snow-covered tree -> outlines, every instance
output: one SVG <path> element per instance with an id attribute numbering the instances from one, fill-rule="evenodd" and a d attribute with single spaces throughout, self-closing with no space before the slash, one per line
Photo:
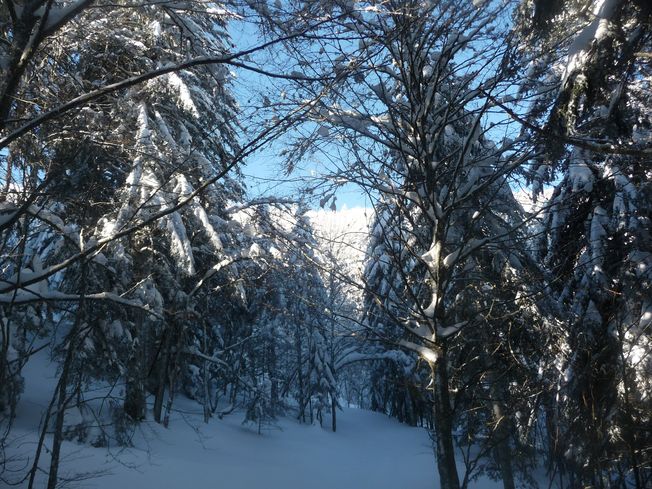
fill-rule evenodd
<path id="1" fill-rule="evenodd" d="M 245 207 L 234 215 L 248 236 L 247 262 L 242 264 L 243 277 L 242 281 L 247 297 L 247 310 L 243 332 L 224 343 L 224 350 L 231 349 L 230 344 L 238 345 L 238 352 L 233 351 L 220 360 L 233 367 L 228 381 L 237 384 L 232 392 L 237 391 L 242 395 L 231 397 L 230 402 L 245 405 L 247 412 L 246 420 L 261 425 L 270 421 L 278 415 L 296 409 L 299 420 L 306 421 L 323 420 L 325 406 L 329 409 L 337 407 L 338 386 L 334 374 L 335 369 L 329 347 L 332 343 L 332 332 L 328 327 L 327 305 L 328 301 L 327 290 L 319 271 L 321 262 L 312 228 L 306 214 L 307 207 L 297 204 L 262 202 Z"/>
<path id="2" fill-rule="evenodd" d="M 538 185 L 555 185 L 542 218 L 544 234 L 539 251 L 549 270 L 551 288 L 567 314 L 566 331 L 561 348 L 565 351 L 559 382 L 560 416 L 556 421 L 565 434 L 553 442 L 562 448 L 554 456 L 569 485 L 593 485 L 597 487 L 645 487 L 650 481 L 643 454 L 651 445 L 644 426 L 649 426 L 651 371 L 648 273 L 650 249 L 649 224 L 650 194 L 646 166 L 650 136 L 650 70 L 644 54 L 650 50 L 650 9 L 646 2 L 608 1 L 572 1 L 568 8 L 549 11 L 543 9 L 531 20 L 524 11 L 521 27 L 528 42 L 550 53 L 540 61 L 539 71 L 553 69 L 556 75 L 545 80 L 550 88 L 546 97 L 540 97 L 531 119 L 542 128 L 532 134 L 540 141 L 540 154 L 533 164 L 533 178 Z M 561 42 L 554 34 L 561 30 L 572 33 Z M 540 90 L 541 80 L 535 77 L 534 90 Z"/>
<path id="3" fill-rule="evenodd" d="M 442 488 L 459 489 L 484 471 L 510 489 L 530 482 L 530 468 L 542 452 L 560 487 L 647 487 L 652 479 L 649 463 L 652 391 L 650 187 L 651 9 L 646 0 L 368 1 L 142 2 L 5 0 L 0 11 L 0 454 L 16 414 L 26 362 L 47 347 L 57 366 L 57 382 L 25 480 L 31 489 L 47 474 L 49 489 L 58 485 L 62 440 L 129 444 L 130 427 L 149 415 L 148 396 L 155 421 L 168 425 L 175 397 L 182 392 L 202 405 L 204 421 L 241 409 L 259 431 L 278 416 L 291 412 L 304 422 L 329 418 L 334 432 L 340 400 L 388 413 L 408 423 L 432 428 Z M 244 158 L 290 128 L 282 153 L 288 173 L 309 163 L 308 194 L 335 211 L 338 188 L 358 184 L 374 207 L 369 240 L 349 240 L 347 222 L 326 231 L 322 215 L 290 199 L 247 199 L 245 182 L 237 167 Z M 238 53 L 227 33 L 228 21 L 257 24 L 261 46 Z M 536 201 L 521 208 L 514 187 L 529 186 Z M 89 387 L 105 393 L 110 413 L 87 396 Z M 460 452 L 467 470 L 457 474 Z M 239 79 L 230 69 L 250 70 Z M 357 252 L 342 251 L 354 241 Z"/>
<path id="4" fill-rule="evenodd" d="M 20 308 L 21 296 L 35 302 L 68 300 L 71 304 L 52 322 L 52 314 L 41 310 L 39 319 L 51 321 L 41 332 L 52 336 L 52 348 L 64 362 L 56 402 L 56 420 L 48 487 L 56 485 L 59 446 L 64 432 L 66 409 L 84 398 L 70 393 L 83 390 L 85 382 L 102 380 L 125 382 L 122 412 L 131 422 L 144 418 L 147 389 L 154 394 L 154 418 L 166 423 L 182 370 L 192 351 L 194 332 L 211 328 L 202 321 L 244 300 L 232 277 L 237 276 L 238 242 L 230 236 L 238 231 L 223 218 L 229 201 L 241 199 L 242 187 L 224 174 L 232 167 L 237 146 L 235 129 L 236 105 L 226 86 L 231 75 L 221 63 L 173 71 L 121 90 L 101 90 L 126 79 L 139 77 L 192 58 L 225 56 L 230 46 L 224 28 L 230 14 L 218 5 L 194 2 L 164 6 L 113 4 L 96 9 L 76 10 L 76 2 L 51 7 L 51 2 L 31 20 L 34 30 L 62 15 L 65 21 L 42 39 L 48 48 L 28 53 L 27 81 L 12 88 L 10 71 L 2 86 L 22 101 L 5 109 L 23 120 L 34 120 L 59 108 L 66 101 L 91 93 L 87 103 L 41 123 L 36 131 L 13 140 L 4 155 L 6 190 L 17 189 L 5 223 L 8 233 L 16 229 L 14 242 L 21 250 L 3 263 L 3 290 L 19 281 L 10 277 L 44 272 L 51 277 L 13 291 L 2 290 L 10 311 Z M 22 16 L 28 7 L 12 16 L 13 25 L 29 28 Z M 212 294 L 209 287 L 224 284 L 222 294 Z M 34 234 L 43 223 L 49 226 L 49 234 Z M 15 44 L 20 42 L 17 29 L 7 36 Z M 17 124 L 11 123 L 4 134 L 14 135 Z M 38 454 L 32 469 L 32 483 L 38 467 Z M 3 374 L 9 357 L 3 353 Z"/>
<path id="5" fill-rule="evenodd" d="M 368 236 L 369 212 L 364 208 L 339 209 L 335 212 L 323 209 L 310 213 L 310 221 L 314 230 L 320 261 L 319 272 L 326 289 L 325 320 L 321 335 L 324 340 L 326 355 L 330 369 L 336 381 L 337 396 L 343 401 L 363 407 L 368 407 L 367 394 L 373 387 L 366 368 L 361 362 L 366 356 L 360 354 L 361 341 L 364 341 L 364 329 L 361 325 L 363 294 L 361 284 Z M 337 399 L 331 406 L 331 428 L 336 431 Z"/>
<path id="6" fill-rule="evenodd" d="M 380 358 L 371 365 L 371 408 L 384 412 L 402 421 L 414 425 L 425 420 L 432 422 L 424 389 L 424 378 L 419 373 L 415 352 L 404 352 L 396 348 L 405 334 L 400 318 L 408 317 L 414 301 L 410 287 L 413 278 L 416 282 L 415 271 L 416 262 L 410 254 L 409 243 L 414 241 L 409 222 L 390 198 L 376 206 L 376 217 L 371 233 L 364 277 L 365 285 L 365 309 L 363 319 L 368 328 L 366 335 L 372 347 L 365 347 L 370 353 L 381 352 Z M 383 358 L 385 351 L 392 351 L 389 361 Z"/>
<path id="7" fill-rule="evenodd" d="M 394 332 L 390 339 L 419 358 L 430 381 L 441 487 L 460 487 L 455 461 L 453 435 L 456 420 L 451 397 L 459 351 L 475 341 L 478 346 L 501 323 L 492 316 L 493 301 L 485 297 L 490 291 L 518 311 L 518 297 L 537 294 L 525 248 L 519 245 L 524 216 L 510 190 L 510 178 L 525 160 L 523 140 L 505 139 L 494 145 L 490 140 L 510 116 L 497 100 L 509 100 L 510 72 L 507 68 L 511 46 L 507 43 L 489 41 L 505 34 L 503 21 L 510 15 L 509 5 L 445 2 L 408 2 L 333 4 L 332 10 L 346 18 L 330 36 L 347 34 L 347 43 L 327 42 L 331 37 L 323 36 L 319 59 L 330 58 L 338 75 L 315 109 L 312 120 L 290 157 L 302 158 L 315 141 L 328 157 L 342 163 L 328 181 L 336 186 L 344 182 L 360 183 L 372 196 L 383 195 L 377 210 L 378 243 L 372 243 L 367 279 L 368 309 L 372 324 L 385 326 L 377 333 Z M 397 376 L 408 377 L 399 361 Z M 514 485 L 505 474 L 506 488 Z M 508 451 L 501 460 L 510 460 Z M 311 86 L 301 87 L 310 94 Z"/>

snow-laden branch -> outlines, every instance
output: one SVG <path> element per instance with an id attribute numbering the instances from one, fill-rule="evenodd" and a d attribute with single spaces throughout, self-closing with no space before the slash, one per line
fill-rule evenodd
<path id="1" fill-rule="evenodd" d="M 40 125 L 61 115 L 105 95 L 137 85 L 149 80 L 171 73 L 177 72 L 204 65 L 225 64 L 238 67 L 270 77 L 302 81 L 323 81 L 333 78 L 328 76 L 310 77 L 297 74 L 281 74 L 263 70 L 251 65 L 240 62 L 239 59 L 245 59 L 250 55 L 280 43 L 297 38 L 328 21 L 323 21 L 312 25 L 301 31 L 269 41 L 249 49 L 240 51 L 236 53 L 213 56 L 203 56 L 192 58 L 183 62 L 167 65 L 140 75 L 137 75 L 103 87 L 77 97 L 34 118 L 0 139 L 0 150 L 6 147 L 12 142 Z"/>
<path id="2" fill-rule="evenodd" d="M 603 41 L 607 36 L 615 13 L 620 0 L 599 0 L 593 12 L 594 16 L 593 21 L 580 31 L 569 48 L 567 63 L 562 78 L 562 87 L 564 87 L 569 79 L 584 68 L 590 52 L 593 46 Z"/>
<path id="3" fill-rule="evenodd" d="M 273 197 L 265 197 L 248 201 L 241 204 L 237 204 L 230 207 L 225 210 L 225 214 L 230 215 L 248 208 L 259 206 L 275 204 L 281 204 L 292 205 L 297 204 L 297 199 L 292 199 Z"/>
<path id="4" fill-rule="evenodd" d="M 389 350 L 380 352 L 368 353 L 364 353 L 354 350 L 352 350 L 344 355 L 335 362 L 335 371 L 354 363 L 366 361 L 389 360 L 398 363 L 403 363 L 405 359 L 405 355 L 402 351 L 396 350 Z"/>
<path id="5" fill-rule="evenodd" d="M 227 258 L 219 262 L 208 270 L 199 282 L 195 286 L 188 295 L 189 296 L 193 295 L 212 277 L 221 270 L 235 263 L 249 258 L 245 257 L 237 257 L 235 258 Z"/>
<path id="6" fill-rule="evenodd" d="M 21 206 L 8 202 L 0 203 L 0 230 L 1 230 L 7 227 L 17 219 L 20 215 L 27 214 L 32 216 L 42 221 L 51 226 L 61 233 L 65 233 L 66 231 L 63 221 L 59 217 L 43 208 L 40 208 L 34 205 Z"/>
<path id="7" fill-rule="evenodd" d="M 438 347 L 433 345 L 428 347 L 421 345 L 415 343 L 404 339 L 399 342 L 400 346 L 401 346 L 411 351 L 418 353 L 420 357 L 427 361 L 429 363 L 434 364 L 441 355 L 441 351 Z"/>
<path id="8" fill-rule="evenodd" d="M 61 27 L 70 20 L 76 16 L 83 10 L 92 4 L 96 0 L 77 0 L 76 2 L 72 2 L 64 7 L 51 8 L 49 12 L 42 31 L 44 37 L 50 35 Z"/>
<path id="9" fill-rule="evenodd" d="M 183 352 L 190 355 L 200 358 L 211 363 L 219 365 L 223 367 L 229 368 L 231 366 L 226 362 L 219 358 L 214 356 L 210 356 L 198 351 L 195 347 L 191 348 L 186 348 Z"/>
<path id="10" fill-rule="evenodd" d="M 291 123 L 295 118 L 303 115 L 314 108 L 316 100 L 306 102 L 293 110 L 287 115 L 262 131 L 258 135 L 242 148 L 238 152 L 224 169 L 205 181 L 193 191 L 173 205 L 150 216 L 146 219 L 121 230 L 108 237 L 99 240 L 78 253 L 55 265 L 50 266 L 39 273 L 35 273 L 30 279 L 21 282 L 21 286 L 27 286 L 41 281 L 67 268 L 73 264 L 94 254 L 110 243 L 135 232 L 179 210 L 187 205 L 210 186 L 214 184 L 229 173 L 233 168 L 248 156 L 256 151 L 274 137 L 274 133 L 277 129 L 282 128 Z M 14 283 L 7 286 L 0 288 L 0 294 L 4 294 L 15 290 L 20 287 Z"/>
<path id="11" fill-rule="evenodd" d="M 557 139 L 566 144 L 597 153 L 604 154 L 631 156 L 648 157 L 652 156 L 652 148 L 639 146 L 632 144 L 626 145 L 587 140 L 580 137 L 566 135 L 553 131 L 548 127 L 541 128 L 522 117 L 499 100 L 486 92 L 484 94 L 495 106 L 499 107 L 506 112 L 509 117 L 535 133 L 549 140 L 553 140 Z"/>
<path id="12" fill-rule="evenodd" d="M 96 301 L 106 301 L 115 303 L 133 308 L 137 308 L 158 319 L 163 320 L 163 316 L 137 301 L 130 300 L 116 294 L 108 292 L 104 292 L 88 294 L 71 294 L 50 290 L 41 290 L 41 286 L 34 288 L 20 288 L 14 291 L 0 294 L 0 303 L 5 304 L 25 304 L 37 302 L 78 302 L 83 300 Z"/>

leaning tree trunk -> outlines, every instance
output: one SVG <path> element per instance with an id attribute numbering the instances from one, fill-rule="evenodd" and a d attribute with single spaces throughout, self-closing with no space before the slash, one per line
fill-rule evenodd
<path id="1" fill-rule="evenodd" d="M 60 458 L 61 447 L 63 439 L 63 432 L 65 415 L 71 396 L 68 395 L 68 387 L 74 355 L 75 347 L 73 343 L 74 338 L 71 338 L 65 362 L 63 367 L 59 384 L 57 388 L 57 409 L 55 418 L 50 467 L 47 486 L 48 489 L 55 489 L 58 483 L 58 473 Z M 76 332 L 76 328 L 72 331 Z"/>
<path id="2" fill-rule="evenodd" d="M 295 346 L 297 358 L 298 393 L 299 411 L 298 419 L 305 423 L 306 419 L 305 414 L 305 410 L 308 403 L 306 397 L 304 390 L 303 367 L 302 344 L 300 331 L 297 326 L 295 329 Z"/>
<path id="3" fill-rule="evenodd" d="M 513 421 L 510 413 L 506 413 L 505 409 L 508 397 L 504 376 L 499 375 L 497 371 L 498 366 L 492 363 L 487 354 L 481 353 L 482 361 L 488 374 L 489 386 L 488 397 L 486 403 L 487 409 L 493 420 L 493 427 L 488 441 L 492 447 L 493 456 L 499 470 L 504 489 L 515 489 L 514 474 L 512 462 L 512 450 L 510 442 L 515 432 Z"/>
<path id="4" fill-rule="evenodd" d="M 181 368 L 180 359 L 180 355 L 183 349 L 183 337 L 181 325 L 175 320 L 174 320 L 171 326 L 173 329 L 173 333 L 175 338 L 175 342 L 173 345 L 173 351 L 170 352 L 168 356 L 168 364 L 166 370 L 168 374 L 168 394 L 163 421 L 163 426 L 168 429 L 173 404 L 176 392 L 177 379 Z"/>
<path id="5" fill-rule="evenodd" d="M 89 331 L 87 325 L 82 332 L 82 329 L 86 315 L 86 303 L 85 298 L 87 283 L 87 262 L 82 260 L 80 281 L 81 289 L 79 308 L 76 312 L 74 323 L 67 337 L 67 348 L 66 355 L 55 394 L 57 398 L 57 408 L 54 425 L 54 429 L 51 453 L 51 460 L 48 478 L 47 489 L 55 489 L 59 482 L 58 475 L 65 417 L 65 413 L 72 396 L 68 396 L 68 388 L 72 375 L 82 375 L 78 372 L 73 372 L 78 347 L 83 344 Z M 44 430 L 47 429 L 48 418 L 44 422 Z M 33 478 L 30 478 L 30 489 L 33 483 Z"/>

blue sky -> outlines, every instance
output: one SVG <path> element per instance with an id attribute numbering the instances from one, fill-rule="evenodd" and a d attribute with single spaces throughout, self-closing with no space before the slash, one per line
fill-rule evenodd
<path id="1" fill-rule="evenodd" d="M 285 159 L 279 154 L 292 140 L 291 134 L 281 137 L 275 142 L 249 158 L 241 169 L 244 175 L 250 198 L 274 196 L 301 198 L 301 188 L 311 185 L 315 185 L 321 174 L 327 172 L 328 161 L 320 161 L 319 154 L 306 157 L 296 169 L 289 175 L 285 173 Z M 279 95 L 279 91 L 283 91 L 282 83 L 254 72 L 239 69 L 233 87 L 236 97 L 242 104 L 243 112 L 256 112 L 257 103 L 260 107 L 263 94 L 267 94 L 269 101 L 282 101 L 283 97 Z M 233 42 L 237 49 L 248 49 L 261 43 L 257 28 L 246 21 L 232 21 L 229 27 Z M 371 202 L 363 190 L 352 184 L 338 189 L 335 195 L 337 207 L 371 207 Z M 486 136 L 498 142 L 507 136 L 515 137 L 513 123 L 499 124 L 488 132 Z M 264 59 L 269 53 L 259 53 L 264 67 L 279 65 L 289 73 L 292 69 L 291 63 L 283 67 L 284 56 L 282 52 L 270 54 L 272 63 L 267 64 Z M 485 125 L 505 121 L 505 114 L 495 109 L 484 114 Z M 310 203 L 315 207 L 319 207 L 319 196 Z M 468 53 L 462 53 L 462 60 L 467 61 Z M 471 63 L 469 70 L 478 68 Z M 271 112 L 267 110 L 267 118 L 271 117 Z M 508 89 L 508 94 L 517 88 Z M 479 100 L 475 102 L 479 105 L 484 101 Z M 259 114 L 251 120 L 258 120 Z"/>
<path id="2" fill-rule="evenodd" d="M 301 187 L 311 180 L 314 180 L 315 176 L 310 174 L 310 170 L 299 169 L 287 177 L 282 171 L 283 162 L 281 158 L 272 154 L 262 153 L 249 158 L 241 170 L 245 178 L 250 197 L 269 196 L 278 196 L 299 198 Z M 344 206 L 348 208 L 359 207 L 370 207 L 371 203 L 367 197 L 357 186 L 351 184 L 339 189 L 336 194 L 336 204 L 338 208 Z M 312 205 L 319 207 L 318 198 Z"/>
<path id="3" fill-rule="evenodd" d="M 314 158 L 302 162 L 302 166 L 297 168 L 288 176 L 284 170 L 284 159 L 279 153 L 289 142 L 290 136 L 279 139 L 247 159 L 241 168 L 251 198 L 266 196 L 280 196 L 300 199 L 301 195 L 301 188 L 307 185 L 314 185 L 321 172 L 319 162 Z M 254 106 L 262 92 L 268 92 L 270 100 L 278 100 L 278 88 L 273 81 L 257 73 L 240 69 L 236 72 L 237 77 L 233 85 L 233 89 L 239 101 L 251 101 Z M 261 42 L 255 27 L 246 22 L 232 22 L 229 27 L 233 42 L 238 49 L 244 50 L 255 46 Z M 356 186 L 350 184 L 336 191 L 336 204 L 338 208 L 370 207 L 370 202 L 363 191 Z M 315 207 L 319 208 L 319 197 L 308 203 Z"/>

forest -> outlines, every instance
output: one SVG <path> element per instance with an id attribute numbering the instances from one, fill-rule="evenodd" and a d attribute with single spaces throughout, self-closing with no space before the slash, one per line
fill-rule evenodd
<path id="1" fill-rule="evenodd" d="M 650 0 L 1 0 L 0 15 L 0 487 L 44 488 L 81 487 L 94 478 L 71 480 L 64 469 L 67 449 L 100 450 L 134 447 L 147 425 L 174 435 L 181 407 L 194 406 L 199 425 L 234 419 L 261 437 L 287 419 L 347 437 L 340 423 L 353 409 L 377 412 L 429 433 L 432 489 L 466 489 L 491 480 L 503 488 L 652 488 L 652 17 Z M 341 206 L 347 192 L 365 204 Z M 38 392 L 44 402 L 35 410 L 29 393 Z"/>

